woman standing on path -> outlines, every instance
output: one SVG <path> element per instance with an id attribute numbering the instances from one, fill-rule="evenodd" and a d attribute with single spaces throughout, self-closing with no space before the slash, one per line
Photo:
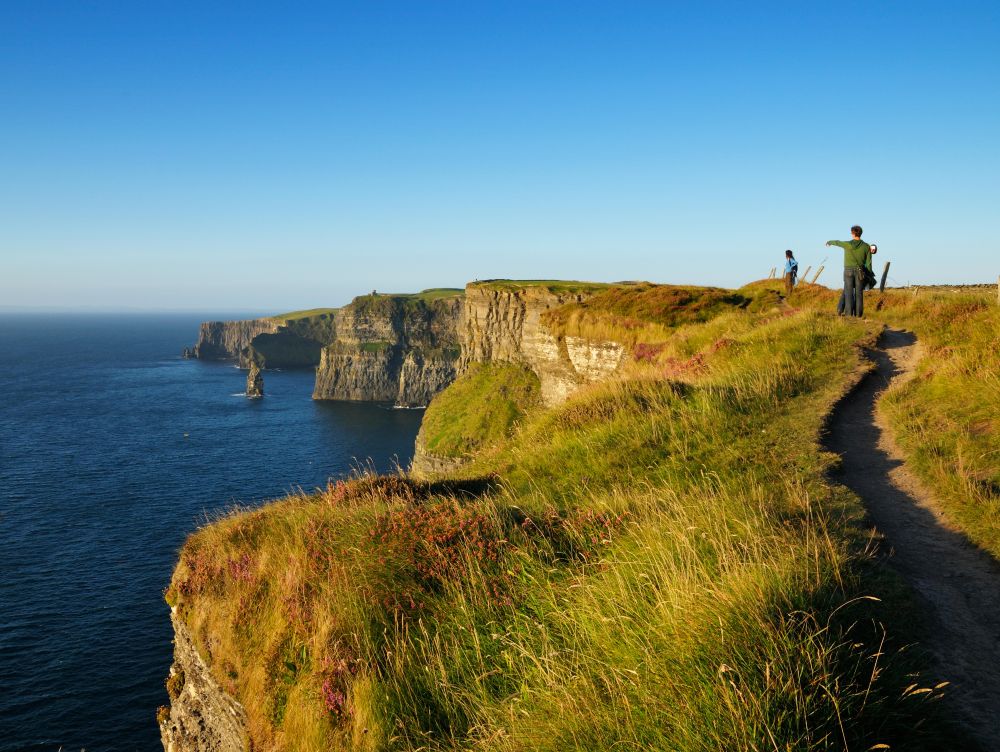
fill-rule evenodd
<path id="1" fill-rule="evenodd" d="M 786 297 L 790 296 L 796 281 L 798 269 L 798 263 L 794 258 L 792 250 L 785 250 L 786 261 L 784 269 L 784 278 Z"/>
<path id="2" fill-rule="evenodd" d="M 871 271 L 872 267 L 870 246 L 861 240 L 862 230 L 861 226 L 856 225 L 851 228 L 852 239 L 848 241 L 840 241 L 832 240 L 827 242 L 826 246 L 836 246 L 844 249 L 844 292 L 845 314 L 849 316 L 863 317 L 863 301 L 865 278 L 864 269 Z"/>

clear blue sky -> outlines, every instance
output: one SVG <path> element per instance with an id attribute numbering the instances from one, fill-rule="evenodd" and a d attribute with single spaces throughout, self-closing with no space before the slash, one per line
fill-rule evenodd
<path id="1" fill-rule="evenodd" d="M 0 306 L 283 309 L 340 304 L 364 290 L 407 291 L 489 277 L 627 279 L 734 286 L 763 276 L 793 247 L 803 267 L 823 261 L 826 239 L 845 238 L 852 223 L 865 225 L 865 239 L 878 242 L 897 282 L 995 281 L 1000 270 L 997 220 L 1000 172 L 1000 2 L 727 3 L 695 2 L 449 2 L 265 3 L 3 0 L 0 11 Z M 840 258 L 831 252 L 823 282 L 838 282 Z"/>

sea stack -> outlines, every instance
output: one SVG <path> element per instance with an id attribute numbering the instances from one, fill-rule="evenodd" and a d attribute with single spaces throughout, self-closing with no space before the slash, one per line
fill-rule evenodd
<path id="1" fill-rule="evenodd" d="M 260 368 L 255 361 L 251 361 L 247 379 L 246 396 L 249 398 L 258 398 L 263 397 L 264 393 L 263 384 L 263 376 Z"/>

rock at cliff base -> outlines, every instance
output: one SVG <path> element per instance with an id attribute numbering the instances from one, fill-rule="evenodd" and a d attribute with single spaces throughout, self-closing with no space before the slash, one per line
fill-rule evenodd
<path id="1" fill-rule="evenodd" d="M 262 371 L 256 362 L 251 362 L 247 379 L 246 396 L 249 398 L 258 398 L 263 397 L 264 393 Z"/>

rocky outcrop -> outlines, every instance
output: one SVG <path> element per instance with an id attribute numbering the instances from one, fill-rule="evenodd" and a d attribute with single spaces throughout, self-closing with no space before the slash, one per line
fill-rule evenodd
<path id="1" fill-rule="evenodd" d="M 264 396 L 263 378 L 261 370 L 255 361 L 251 361 L 247 379 L 246 396 L 249 398 L 260 398 Z"/>
<path id="2" fill-rule="evenodd" d="M 337 340 L 323 349 L 317 373 L 313 397 L 320 400 L 378 401 L 404 406 L 422 406 L 455 379 L 460 352 L 459 333 L 464 311 L 461 295 L 431 301 L 415 296 L 368 295 L 360 297 L 337 312 Z"/>
<path id="3" fill-rule="evenodd" d="M 199 653 L 184 622 L 172 611 L 171 619 L 174 630 L 174 658 L 167 684 L 171 699 L 169 715 L 160 722 L 161 739 L 165 752 L 245 752 L 248 748 L 247 720 L 244 708 L 217 684 Z"/>
<path id="4" fill-rule="evenodd" d="M 203 322 L 200 327 L 198 340 L 194 348 L 189 351 L 193 357 L 208 360 L 237 360 L 241 367 L 248 367 L 251 357 L 251 346 L 254 339 L 263 334 L 275 334 L 280 326 L 276 320 L 267 318 L 233 321 L 215 321 Z"/>
<path id="5" fill-rule="evenodd" d="M 541 319 L 544 311 L 572 302 L 580 302 L 591 294 L 586 292 L 556 292 L 542 285 L 506 286 L 472 283 L 466 288 L 466 306 L 462 335 L 462 354 L 459 367 L 460 371 L 473 362 L 514 362 L 526 364 L 539 376 L 543 403 L 550 406 L 562 402 L 581 385 L 606 378 L 618 368 L 624 357 L 624 349 L 621 344 L 609 341 L 595 342 L 575 337 L 562 337 L 551 331 Z"/>
<path id="6" fill-rule="evenodd" d="M 459 469 L 470 460 L 466 457 L 451 457 L 436 455 L 428 451 L 424 443 L 422 433 L 417 436 L 414 453 L 409 469 L 412 474 L 418 478 L 424 479 L 446 474 Z"/>

